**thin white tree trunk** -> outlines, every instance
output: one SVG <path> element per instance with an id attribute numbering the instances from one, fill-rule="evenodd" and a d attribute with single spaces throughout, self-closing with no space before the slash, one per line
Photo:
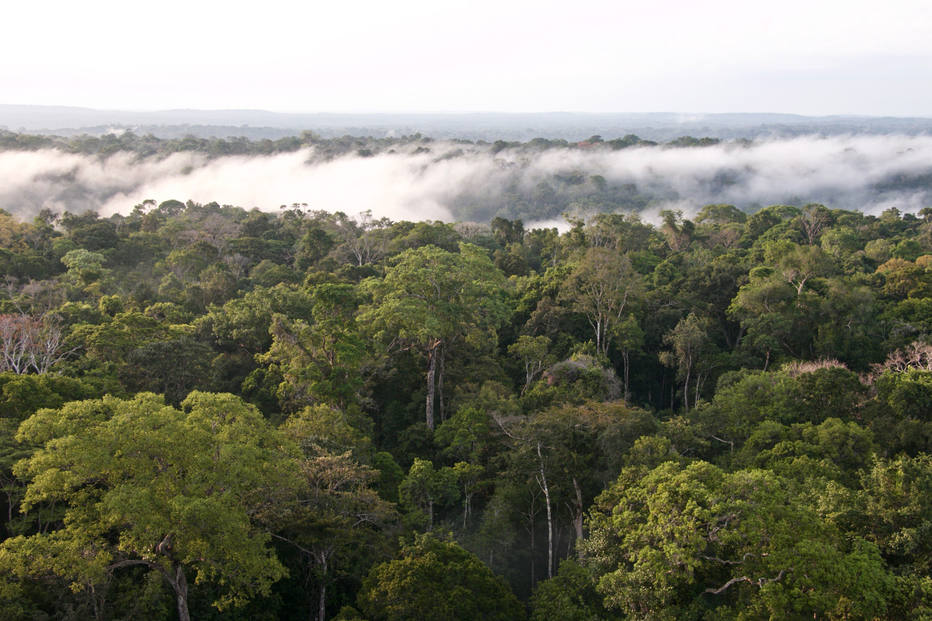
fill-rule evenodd
<path id="1" fill-rule="evenodd" d="M 547 483 L 542 455 L 540 442 L 538 442 L 536 448 L 539 459 L 540 471 L 540 476 L 538 479 L 538 483 L 544 494 L 547 517 L 548 537 L 548 550 L 547 573 L 548 579 L 552 578 L 554 545 L 553 540 L 553 525 L 551 501 L 549 491 L 549 487 Z"/>

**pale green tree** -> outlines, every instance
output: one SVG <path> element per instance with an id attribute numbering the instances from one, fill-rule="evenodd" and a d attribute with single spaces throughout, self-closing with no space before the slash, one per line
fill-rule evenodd
<path id="1" fill-rule="evenodd" d="M 16 464 L 15 473 L 28 483 L 21 507 L 27 513 L 52 503 L 65 508 L 62 522 L 36 535 L 11 537 L 0 546 L 0 567 L 16 576 L 54 574 L 71 580 L 73 589 L 92 588 L 123 567 L 143 566 L 162 576 L 174 593 L 180 621 L 189 621 L 188 579 L 217 586 L 216 608 L 222 609 L 245 603 L 252 595 L 265 593 L 286 571 L 268 544 L 270 536 L 262 517 L 272 515 L 274 507 L 297 489 L 296 454 L 280 433 L 270 427 L 255 408 L 230 395 L 193 392 L 182 402 L 180 410 L 165 404 L 162 398 L 145 392 L 128 401 L 111 397 L 70 403 L 57 410 L 43 409 L 22 423 L 17 439 L 38 447 L 32 455 Z"/>
<path id="2" fill-rule="evenodd" d="M 613 249 L 601 247 L 591 247 L 582 256 L 560 289 L 560 298 L 568 303 L 573 310 L 584 315 L 591 326 L 597 351 L 603 355 L 607 354 L 611 334 L 615 325 L 621 318 L 632 302 L 642 294 L 643 286 L 641 277 L 633 267 L 628 257 Z"/>

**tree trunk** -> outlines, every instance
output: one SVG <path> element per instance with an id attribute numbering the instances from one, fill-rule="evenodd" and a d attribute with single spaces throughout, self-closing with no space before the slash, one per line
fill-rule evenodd
<path id="1" fill-rule="evenodd" d="M 603 327 L 601 318 L 596 320 L 596 344 L 597 352 L 602 353 L 602 335 Z"/>
<path id="2" fill-rule="evenodd" d="M 694 392 L 693 407 L 695 408 L 699 401 L 701 385 L 704 379 L 702 373 L 697 373 L 696 381 L 694 383 Z"/>
<path id="3" fill-rule="evenodd" d="M 443 390 L 444 383 L 445 361 L 445 349 L 442 342 L 438 349 L 438 353 L 439 357 L 437 373 L 437 402 L 439 415 L 441 422 L 445 420 L 444 393 Z"/>
<path id="4" fill-rule="evenodd" d="M 427 392 L 426 403 L 426 424 L 430 430 L 434 431 L 434 412 L 436 384 L 435 378 L 436 378 L 438 350 L 440 344 L 440 340 L 433 342 L 428 352 Z"/>
<path id="5" fill-rule="evenodd" d="M 319 560 L 322 572 L 322 578 L 320 583 L 317 621 L 325 621 L 326 615 L 326 583 L 327 561 L 326 554 L 320 553 Z"/>
<path id="6" fill-rule="evenodd" d="M 627 348 L 625 348 L 622 353 L 623 355 L 624 401 L 627 406 L 630 398 L 629 381 L 629 352 Z"/>
<path id="7" fill-rule="evenodd" d="M 575 509 L 573 519 L 576 537 L 577 553 L 580 560 L 582 559 L 582 552 L 579 544 L 583 539 L 583 522 L 584 508 L 581 490 L 576 478 L 574 476 L 572 479 L 576 498 Z"/>
<path id="8" fill-rule="evenodd" d="M 549 491 L 549 487 L 547 483 L 542 455 L 540 442 L 538 442 L 536 447 L 540 466 L 540 476 L 538 482 L 544 494 L 547 517 L 548 537 L 548 550 L 547 573 L 548 579 L 552 578 L 554 545 L 553 538 L 553 524 L 551 502 Z"/>
<path id="9" fill-rule="evenodd" d="M 464 506 L 463 529 L 465 530 L 467 526 L 468 518 L 471 513 L 471 499 L 472 493 L 469 493 L 464 490 Z"/>
<path id="10" fill-rule="evenodd" d="M 190 621 L 190 616 L 188 608 L 188 587 L 185 574 L 183 569 L 180 565 L 175 568 L 173 576 L 169 581 L 176 595 L 176 599 L 179 621 Z"/>
<path id="11" fill-rule="evenodd" d="M 691 365 L 687 365 L 684 383 L 683 395 L 683 399 L 685 412 L 689 413 L 689 408 L 688 395 L 691 369 Z"/>

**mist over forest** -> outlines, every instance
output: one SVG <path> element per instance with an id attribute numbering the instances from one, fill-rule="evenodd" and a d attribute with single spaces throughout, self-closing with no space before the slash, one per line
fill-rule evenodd
<path id="1" fill-rule="evenodd" d="M 518 218 L 530 223 L 554 222 L 564 214 L 586 217 L 596 213 L 637 212 L 649 219 L 665 208 L 692 214 L 708 203 L 728 203 L 750 213 L 765 205 L 817 203 L 876 214 L 891 207 L 910 213 L 932 203 L 932 137 L 926 135 L 819 135 L 735 140 L 683 137 L 665 142 L 648 141 L 630 133 L 621 138 L 595 136 L 579 141 L 537 138 L 526 142 L 451 140 L 436 140 L 417 134 L 400 137 L 351 137 L 325 138 L 310 132 L 278 139 L 216 138 L 159 138 L 126 132 L 60 137 L 2 132 L 0 138 L 0 208 L 27 220 L 42 210 L 126 214 L 145 199 L 214 202 L 272 211 L 284 205 L 302 204 L 316 210 L 353 214 L 371 210 L 373 216 L 394 219 L 486 222 L 495 217 Z"/>

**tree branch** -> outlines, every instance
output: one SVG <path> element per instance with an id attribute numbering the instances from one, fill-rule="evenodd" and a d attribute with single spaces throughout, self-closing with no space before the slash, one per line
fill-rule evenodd
<path id="1" fill-rule="evenodd" d="M 762 587 L 766 584 L 779 581 L 783 578 L 787 571 L 786 569 L 781 569 L 777 576 L 773 578 L 760 578 L 756 581 L 746 576 L 742 576 L 733 578 L 717 589 L 707 588 L 703 593 L 720 594 L 738 582 L 746 582 L 751 584 L 755 584 L 759 587 Z"/>

